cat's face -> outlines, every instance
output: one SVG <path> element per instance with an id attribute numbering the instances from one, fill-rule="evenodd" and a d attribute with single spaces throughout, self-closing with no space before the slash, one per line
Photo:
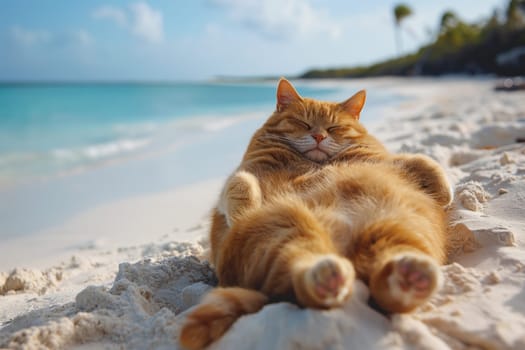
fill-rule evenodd
<path id="1" fill-rule="evenodd" d="M 348 100 L 339 104 L 308 99 L 300 97 L 290 83 L 283 79 L 279 84 L 277 95 L 277 110 L 267 123 L 267 131 L 283 140 L 306 158 L 317 163 L 321 163 L 330 159 L 356 142 L 359 137 L 366 133 L 364 127 L 358 122 L 359 114 L 363 106 L 365 98 L 364 90 L 359 92 Z"/>

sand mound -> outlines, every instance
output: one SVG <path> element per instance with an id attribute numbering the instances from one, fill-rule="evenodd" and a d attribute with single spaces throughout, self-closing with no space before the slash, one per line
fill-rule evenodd
<path id="1" fill-rule="evenodd" d="M 100 286 L 88 286 L 76 296 L 75 302 L 61 308 L 51 308 L 28 314 L 16 319 L 0 332 L 0 345 L 10 348 L 43 348 L 54 349 L 89 343 L 96 343 L 122 348 L 156 348 L 173 345 L 176 337 L 179 320 L 176 315 L 195 304 L 206 291 L 216 283 L 213 271 L 206 262 L 202 262 L 193 256 L 180 257 L 176 256 L 159 261 L 145 260 L 134 264 L 124 263 L 120 264 L 117 276 L 110 290 Z M 189 250 L 203 250 L 197 244 Z M 188 248 L 189 244 L 185 243 L 180 245 Z"/>
<path id="2" fill-rule="evenodd" d="M 484 189 L 482 184 L 478 182 L 472 181 L 468 181 L 457 186 L 455 190 L 455 196 L 460 204 L 465 208 L 474 211 L 481 211 L 483 208 L 483 203 L 487 202 L 490 196 Z"/>
<path id="3" fill-rule="evenodd" d="M 4 274 L 3 278 L 0 275 L 0 294 L 6 294 L 20 292 L 34 292 L 38 294 L 44 294 L 48 288 L 56 286 L 62 279 L 62 270 L 54 268 L 43 272 L 35 269 L 28 269 L 22 268 L 20 269 L 14 269 L 10 274 Z"/>

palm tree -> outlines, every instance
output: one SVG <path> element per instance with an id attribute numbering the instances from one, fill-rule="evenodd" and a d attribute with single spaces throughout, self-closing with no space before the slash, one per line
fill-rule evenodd
<path id="1" fill-rule="evenodd" d="M 455 27 L 460 21 L 457 15 L 452 11 L 448 10 L 441 16 L 440 25 L 440 32 L 442 33 L 448 29 Z"/>
<path id="2" fill-rule="evenodd" d="M 525 0 L 510 0 L 506 12 L 507 22 L 507 26 L 513 29 L 521 28 L 525 23 L 524 14 L 523 16 L 523 11 L 525 11 Z"/>
<path id="3" fill-rule="evenodd" d="M 398 54 L 400 54 L 402 49 L 401 32 L 401 24 L 404 19 L 409 16 L 413 13 L 411 9 L 408 5 L 404 4 L 399 4 L 394 7 L 394 13 L 396 33 L 396 43 Z"/>

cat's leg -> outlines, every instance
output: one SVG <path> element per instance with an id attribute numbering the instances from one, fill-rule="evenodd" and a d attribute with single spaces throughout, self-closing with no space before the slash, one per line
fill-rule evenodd
<path id="1" fill-rule="evenodd" d="M 262 199 L 261 191 L 258 180 L 253 174 L 245 171 L 236 171 L 227 181 L 220 196 L 219 202 L 217 208 L 218 211 L 225 216 L 228 226 L 231 227 L 235 221 L 239 219 L 246 210 L 256 208 L 260 206 Z"/>
<path id="2" fill-rule="evenodd" d="M 431 297 L 441 286 L 442 274 L 439 267 L 444 261 L 446 257 L 446 247 L 444 227 L 438 227 L 435 222 L 438 218 L 430 220 L 420 218 L 412 213 L 404 216 L 399 212 L 392 216 L 377 219 L 363 228 L 353 245 L 351 255 L 358 277 L 368 283 L 372 299 L 383 310 L 391 313 L 408 312 L 428 301 Z"/>
<path id="3" fill-rule="evenodd" d="M 216 270 L 220 283 L 258 289 L 273 298 L 290 298 L 302 306 L 324 308 L 340 306 L 351 294 L 354 277 L 354 270 L 350 261 L 338 254 L 329 235 L 310 211 L 299 198 L 287 198 L 283 200 L 270 203 L 256 211 L 252 211 L 233 227 L 224 241 L 222 254 L 218 258 Z"/>
<path id="4" fill-rule="evenodd" d="M 400 167 L 408 178 L 416 183 L 424 191 L 433 197 L 440 205 L 445 206 L 450 204 L 453 199 L 453 188 L 441 166 L 431 158 L 427 156 L 419 154 L 399 154 L 393 156 L 394 164 Z"/>
<path id="5" fill-rule="evenodd" d="M 355 273 L 351 262 L 338 254 L 330 238 L 316 219 L 299 198 L 288 198 L 280 203 L 272 202 L 257 210 L 250 211 L 240 220 L 234 223 L 228 233 L 213 247 L 215 259 L 215 269 L 221 288 L 216 289 L 191 312 L 182 328 L 180 339 L 182 344 L 189 349 L 201 349 L 222 336 L 239 317 L 246 314 L 257 312 L 270 300 L 289 300 L 305 307 L 328 308 L 340 306 L 351 296 Z"/>
<path id="6" fill-rule="evenodd" d="M 234 287 L 217 288 L 208 293 L 197 307 L 188 314 L 180 332 L 179 339 L 184 348 L 193 350 L 202 349 L 218 339 L 242 316 L 257 312 L 269 302 L 268 296 L 256 290 Z M 348 260 L 335 255 L 319 255 L 315 261 L 303 261 L 304 265 L 296 272 L 297 276 L 294 280 L 294 289 L 301 294 L 297 296 L 298 303 L 303 306 L 326 308 L 339 306 L 349 297 L 353 280 L 353 268 Z"/>

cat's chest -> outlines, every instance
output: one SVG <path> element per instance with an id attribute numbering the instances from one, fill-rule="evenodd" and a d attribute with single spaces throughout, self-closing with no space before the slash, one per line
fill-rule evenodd
<path id="1" fill-rule="evenodd" d="M 311 165 L 289 164 L 279 169 L 263 169 L 259 173 L 258 178 L 262 187 L 265 187 L 269 189 L 290 190 L 294 187 L 300 187 L 309 183 L 315 179 L 315 175 L 318 171 L 317 167 Z"/>

